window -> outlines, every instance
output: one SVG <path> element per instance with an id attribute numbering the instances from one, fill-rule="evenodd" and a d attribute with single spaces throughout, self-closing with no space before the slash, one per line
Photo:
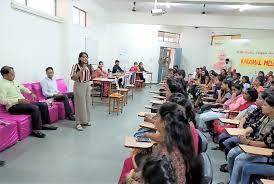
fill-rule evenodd
<path id="1" fill-rule="evenodd" d="M 179 43 L 180 39 L 180 34 L 176 33 L 165 32 L 163 31 L 158 31 L 158 41 L 168 42 L 173 43 Z"/>
<path id="2" fill-rule="evenodd" d="M 29 7 L 40 11 L 46 13 L 50 15 L 56 16 L 56 0 L 13 0 L 16 2 L 24 5 Z"/>
<path id="3" fill-rule="evenodd" d="M 81 26 L 86 27 L 86 17 L 87 13 L 81 9 L 77 7 L 73 6 L 73 24 L 76 24 Z"/>
<path id="4" fill-rule="evenodd" d="M 213 35 L 211 39 L 211 45 L 221 45 L 228 40 L 234 40 L 241 39 L 241 35 L 240 34 L 238 35 Z"/>

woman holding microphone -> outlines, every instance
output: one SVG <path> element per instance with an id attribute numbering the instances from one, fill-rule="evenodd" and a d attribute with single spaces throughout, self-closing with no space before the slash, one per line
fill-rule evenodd
<path id="1" fill-rule="evenodd" d="M 73 65 L 71 73 L 71 78 L 74 82 L 73 93 L 74 91 L 75 111 L 76 125 L 76 129 L 79 131 L 83 131 L 83 127 L 81 126 L 91 126 L 90 121 L 90 91 L 91 71 L 89 70 L 88 63 L 88 54 L 85 52 L 80 52 L 78 60 L 78 64 Z"/>

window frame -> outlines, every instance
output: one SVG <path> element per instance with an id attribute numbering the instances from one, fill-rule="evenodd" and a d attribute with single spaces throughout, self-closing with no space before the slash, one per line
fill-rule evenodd
<path id="1" fill-rule="evenodd" d="M 164 31 L 158 31 L 158 35 L 157 35 L 158 37 L 158 41 L 169 43 L 175 43 L 179 44 L 180 43 L 181 35 L 182 34 L 170 32 Z M 170 38 L 171 37 L 165 36 L 166 34 L 175 35 L 176 35 L 176 40 L 178 39 L 178 41 L 170 41 L 169 42 Z M 162 38 L 160 41 L 159 37 L 159 33 L 162 33 L 163 35 L 161 38 Z M 166 38 L 168 41 L 165 41 Z"/>
<path id="2" fill-rule="evenodd" d="M 239 37 L 240 40 L 242 35 L 240 34 L 234 34 L 228 35 L 230 34 L 227 35 L 212 35 L 211 38 L 211 47 L 213 45 L 214 41 L 215 38 L 222 37 L 230 37 L 230 40 L 234 40 L 236 39 L 232 37 Z"/>
<path id="3" fill-rule="evenodd" d="M 57 0 L 54 0 L 54 15 L 48 13 L 38 9 L 30 7 L 28 4 L 28 0 L 24 0 L 25 2 L 23 5 L 27 7 L 35 10 L 41 12 L 45 14 L 47 14 L 51 16 L 57 16 Z M 20 5 L 20 3 L 15 0 L 15 3 L 19 3 Z"/>
<path id="4" fill-rule="evenodd" d="M 87 11 L 84 10 L 74 5 L 73 4 L 73 8 L 74 8 L 78 10 L 78 14 L 79 20 L 78 19 L 79 24 L 75 24 L 73 25 L 78 25 L 82 26 L 81 23 L 80 18 L 81 20 L 81 15 L 80 17 L 81 12 L 83 12 L 85 16 L 84 15 L 85 19 L 84 26 L 82 27 L 87 27 Z"/>

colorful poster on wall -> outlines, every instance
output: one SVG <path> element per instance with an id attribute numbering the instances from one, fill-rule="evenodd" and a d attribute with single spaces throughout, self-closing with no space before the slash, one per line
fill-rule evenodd
<path id="1" fill-rule="evenodd" d="M 210 48 L 209 61 L 212 68 L 216 69 L 220 69 L 224 66 L 226 57 L 232 62 L 232 68 L 235 68 L 236 70 L 244 75 L 252 76 L 261 70 L 267 72 L 274 69 L 274 45 L 273 43 L 274 39 L 270 39 L 250 40 L 240 39 L 242 40 L 231 40 L 221 45 L 215 45 Z"/>

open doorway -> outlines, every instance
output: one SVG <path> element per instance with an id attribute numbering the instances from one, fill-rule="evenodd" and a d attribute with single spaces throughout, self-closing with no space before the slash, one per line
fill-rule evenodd
<path id="1" fill-rule="evenodd" d="M 160 47 L 159 65 L 158 76 L 158 82 L 162 81 L 162 79 L 166 77 L 168 69 L 172 68 L 176 65 L 180 67 L 181 66 L 182 54 L 182 49 L 180 48 L 162 47 Z"/>

